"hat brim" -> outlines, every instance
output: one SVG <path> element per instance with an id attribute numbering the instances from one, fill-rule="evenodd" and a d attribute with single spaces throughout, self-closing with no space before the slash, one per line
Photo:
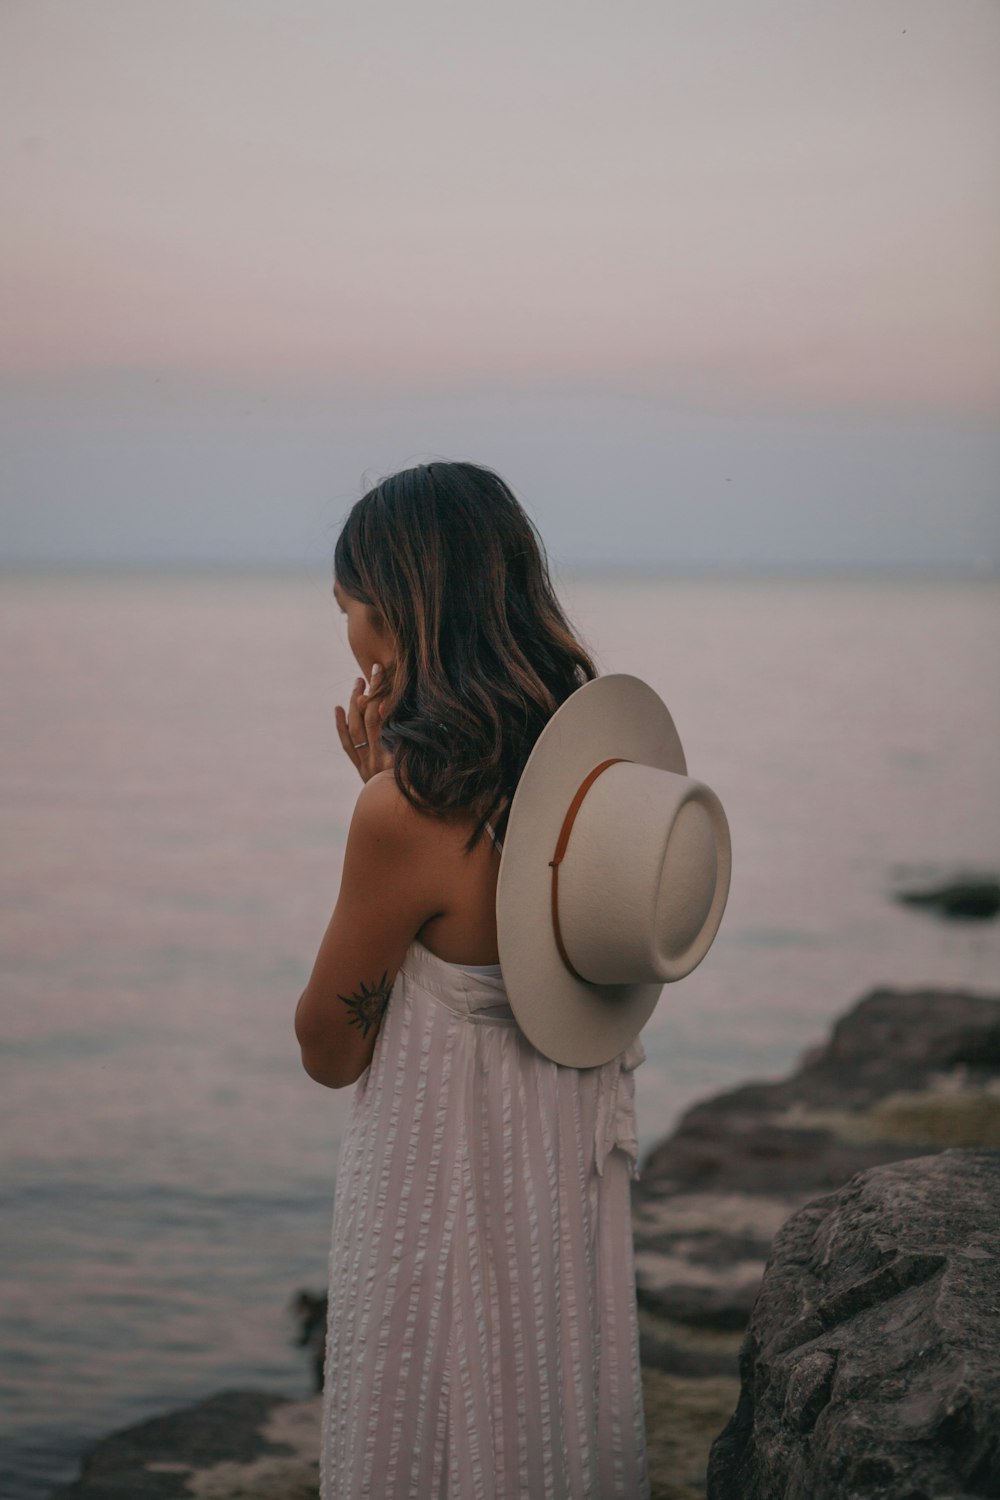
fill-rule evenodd
<path id="1" fill-rule="evenodd" d="M 563 962 L 556 943 L 552 919 L 550 864 L 568 807 L 580 783 L 597 763 L 615 756 L 686 776 L 687 768 L 680 739 L 666 704 L 647 683 L 629 674 L 608 674 L 588 681 L 570 695 L 549 720 L 532 749 L 511 803 L 501 856 L 496 901 L 499 958 L 509 1003 L 521 1030 L 538 1050 L 559 1064 L 580 1068 L 596 1067 L 614 1058 L 634 1039 L 653 1011 L 663 988 L 662 982 L 595 985 L 575 978 Z"/>

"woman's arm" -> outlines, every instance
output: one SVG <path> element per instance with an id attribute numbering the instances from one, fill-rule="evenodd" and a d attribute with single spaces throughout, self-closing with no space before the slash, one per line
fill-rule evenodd
<path id="1" fill-rule="evenodd" d="M 327 1087 L 340 1088 L 355 1082 L 369 1065 L 389 995 L 406 950 L 422 925 L 437 912 L 433 897 L 433 866 L 422 820 L 397 789 L 390 771 L 369 779 L 358 796 L 348 835 L 339 895 L 307 985 L 295 1012 L 295 1032 L 306 1073 Z"/>

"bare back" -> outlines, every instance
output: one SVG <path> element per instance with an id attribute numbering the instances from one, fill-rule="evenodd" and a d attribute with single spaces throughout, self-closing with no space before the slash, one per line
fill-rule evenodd
<path id="1" fill-rule="evenodd" d="M 479 965 L 499 962 L 495 902 L 501 852 L 488 831 L 470 855 L 462 849 L 474 826 L 474 819 L 469 818 L 450 824 L 438 824 L 433 839 L 433 857 L 429 866 L 439 909 L 418 932 L 419 941 L 433 953 L 447 962 Z"/>

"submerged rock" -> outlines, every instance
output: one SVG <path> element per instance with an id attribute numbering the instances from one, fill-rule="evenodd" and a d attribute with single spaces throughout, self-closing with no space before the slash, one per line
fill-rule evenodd
<path id="1" fill-rule="evenodd" d="M 740 1356 L 742 1387 L 736 1412 L 710 1449 L 708 1500 L 842 1500 L 853 1497 L 883 1500 L 1000 1495 L 1000 1151 L 954 1150 L 871 1169 L 796 1213 L 777 1234 Z"/>
<path id="2" fill-rule="evenodd" d="M 84 1460 L 80 1479 L 52 1495 L 51 1500 L 200 1500 L 317 1500 L 320 1398 L 297 1402 L 281 1396 L 257 1391 L 230 1391 L 116 1432 L 98 1442 Z"/>
<path id="3" fill-rule="evenodd" d="M 915 889 L 900 889 L 894 893 L 895 900 L 901 904 L 934 907 L 944 917 L 955 918 L 992 919 L 1000 910 L 1000 881 L 994 878 L 972 878 L 949 882 L 933 888 Z"/>

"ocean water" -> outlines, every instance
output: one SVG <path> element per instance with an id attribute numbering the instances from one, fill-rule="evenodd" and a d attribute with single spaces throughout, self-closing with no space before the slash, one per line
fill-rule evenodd
<path id="1" fill-rule="evenodd" d="M 288 1300 L 299 1285 L 323 1288 L 336 1155 L 350 1096 L 314 1085 L 301 1070 L 291 1018 L 337 896 L 344 838 L 360 782 L 338 743 L 333 704 L 346 703 L 356 669 L 325 576 L 139 573 L 7 575 L 0 584 L 4 721 L 2 921 L 0 1491 L 7 1500 L 28 1500 L 73 1477 L 85 1446 L 108 1431 L 228 1386 L 260 1386 L 299 1396 L 310 1391 L 306 1359 L 293 1345 Z M 733 883 L 721 933 L 701 966 L 665 994 L 643 1034 L 648 1056 L 637 1076 L 639 1129 L 646 1150 L 692 1101 L 749 1077 L 782 1075 L 845 1008 L 874 986 L 959 986 L 993 994 L 1000 990 L 1000 923 L 950 923 L 891 901 L 893 884 L 1000 866 L 1000 588 L 995 581 L 603 578 L 563 575 L 559 593 L 603 671 L 631 671 L 649 681 L 670 707 L 694 774 L 718 791 L 732 825 Z"/>

